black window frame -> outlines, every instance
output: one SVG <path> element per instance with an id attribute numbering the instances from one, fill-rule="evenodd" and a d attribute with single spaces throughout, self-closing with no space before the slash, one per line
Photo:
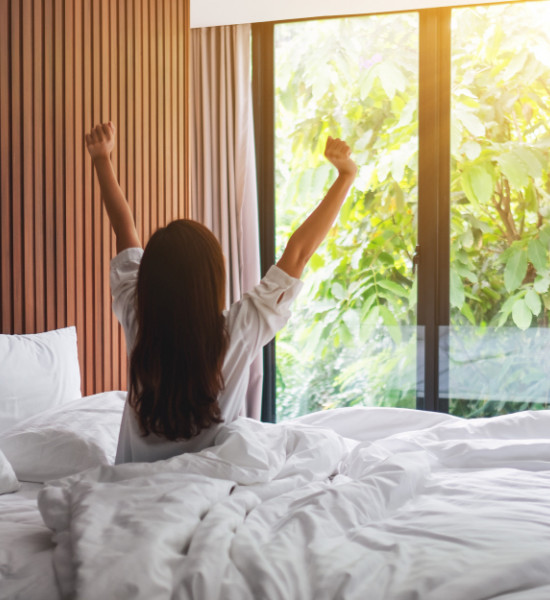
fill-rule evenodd
<path id="1" fill-rule="evenodd" d="M 422 383 L 417 388 L 417 409 L 448 413 L 448 399 L 440 397 L 439 389 L 449 389 L 444 380 L 448 375 L 448 364 L 441 364 L 442 357 L 449 356 L 439 344 L 446 343 L 447 338 L 440 339 L 439 328 L 449 326 L 450 310 L 449 286 L 450 270 L 450 178 L 451 68 L 451 24 L 452 6 L 399 12 L 416 12 L 419 16 L 419 134 L 417 267 L 418 287 L 417 324 L 422 334 L 418 336 L 417 361 L 417 381 Z M 284 21 L 252 24 L 252 78 L 260 231 L 261 272 L 263 276 L 275 260 L 275 161 L 274 68 L 275 62 L 274 27 Z M 264 348 L 264 375 L 262 409 L 262 420 L 272 422 L 276 421 L 276 392 L 275 339 Z"/>

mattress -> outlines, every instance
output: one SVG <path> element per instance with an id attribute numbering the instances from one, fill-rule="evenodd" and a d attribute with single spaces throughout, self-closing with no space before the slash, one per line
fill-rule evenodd
<path id="1" fill-rule="evenodd" d="M 0 598 L 35 600 L 118 598 L 221 600 L 289 599 L 408 600 L 549 600 L 550 591 L 550 411 L 530 411 L 491 419 L 465 420 L 442 414 L 391 408 L 352 408 L 321 412 L 275 426 L 243 418 L 222 427 L 212 448 L 163 461 L 112 466 L 112 458 L 89 468 L 42 483 L 23 483 L 18 493 L 0 495 Z M 113 406 L 103 402 L 113 439 L 105 456 L 112 456 L 116 433 Z M 75 419 L 81 428 L 87 419 Z"/>

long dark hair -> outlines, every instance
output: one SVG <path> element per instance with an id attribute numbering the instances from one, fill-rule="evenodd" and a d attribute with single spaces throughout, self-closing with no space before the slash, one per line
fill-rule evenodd
<path id="1" fill-rule="evenodd" d="M 143 435 L 153 433 L 170 440 L 189 439 L 211 425 L 222 421 L 217 399 L 224 386 L 222 368 L 228 342 L 223 313 L 225 298 L 225 267 L 223 253 L 215 236 L 204 226 L 192 220 L 182 219 L 156 231 L 150 239 L 144 251 L 140 266 L 137 285 L 137 336 L 130 360 L 130 383 L 129 402 L 137 414 Z"/>

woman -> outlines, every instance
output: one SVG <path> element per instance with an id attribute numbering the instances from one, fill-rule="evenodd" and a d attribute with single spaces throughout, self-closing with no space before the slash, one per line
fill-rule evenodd
<path id="1" fill-rule="evenodd" d="M 111 284 L 114 312 L 124 328 L 130 361 L 129 391 L 121 426 L 116 462 L 155 461 L 190 451 L 198 451 L 213 444 L 220 423 L 232 421 L 238 417 L 245 398 L 250 364 L 259 349 L 268 342 L 290 317 L 289 307 L 301 288 L 300 277 L 305 266 L 330 229 L 356 176 L 357 168 L 350 156 L 350 149 L 344 141 L 328 137 L 324 156 L 338 169 L 338 176 L 323 200 L 291 237 L 277 265 L 272 266 L 258 285 L 225 313 L 225 265 L 220 245 L 208 229 L 192 220 L 177 220 L 154 233 L 144 251 L 138 237 L 132 213 L 116 178 L 110 157 L 115 141 L 115 126 L 110 122 L 97 125 L 86 137 L 86 143 L 97 173 L 104 204 L 116 237 L 117 256 L 111 261 Z"/>

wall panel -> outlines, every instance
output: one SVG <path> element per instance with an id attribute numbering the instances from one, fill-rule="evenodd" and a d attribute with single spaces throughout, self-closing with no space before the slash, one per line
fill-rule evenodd
<path id="1" fill-rule="evenodd" d="M 116 124 L 118 139 L 112 160 L 136 218 L 137 229 L 145 243 L 154 229 L 172 219 L 188 215 L 187 123 L 189 0 L 0 0 L 0 332 L 5 333 L 29 333 L 76 324 L 82 375 L 82 391 L 86 394 L 126 387 L 126 352 L 120 327 L 112 315 L 108 276 L 109 262 L 115 251 L 113 236 L 101 204 L 100 192 L 84 144 L 84 135 L 96 122 L 111 120 Z"/>
<path id="2" fill-rule="evenodd" d="M 0 85 L 0 198 L 11 198 L 11 117 L 9 89 L 7 85 Z M 0 0 L 0 83 L 9 80 L 10 59 L 9 8 L 7 0 Z M 12 312 L 13 300 L 12 269 L 2 269 L 0 273 L 0 317 L 9 329 L 13 327 Z M 11 235 L 11 202 L 0 202 L 0 254 L 6 257 L 11 251 L 12 240 Z"/>

